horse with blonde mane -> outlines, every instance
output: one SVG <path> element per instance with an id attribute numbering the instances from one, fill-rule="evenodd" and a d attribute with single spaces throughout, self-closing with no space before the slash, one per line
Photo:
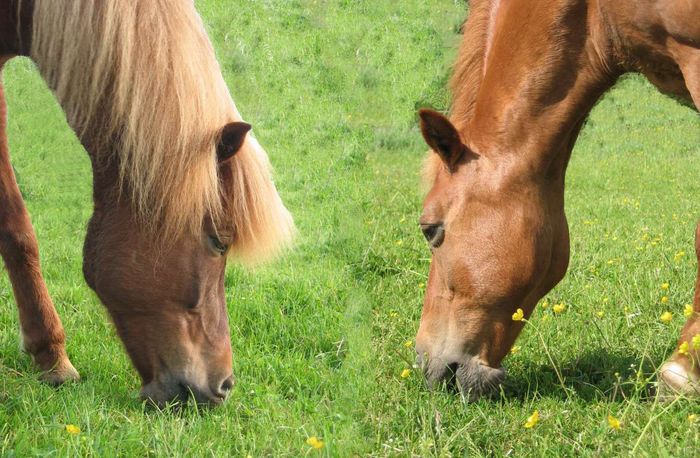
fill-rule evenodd
<path id="1" fill-rule="evenodd" d="M 14 56 L 30 56 L 62 107 L 69 123 L 88 153 L 93 166 L 94 208 L 84 243 L 84 277 L 106 307 L 142 382 L 141 396 L 160 405 L 193 396 L 198 403 L 222 403 L 233 384 L 230 339 L 224 292 L 224 272 L 228 256 L 250 262 L 274 255 L 291 240 L 294 225 L 271 180 L 268 158 L 243 121 L 231 98 L 204 27 L 191 0 L 108 1 L 0 0 L 0 67 Z M 0 83 L 0 251 L 8 271 L 19 310 L 23 345 L 43 372 L 42 379 L 56 385 L 79 377 L 66 353 L 64 331 L 44 283 L 39 262 L 37 241 L 10 163 L 6 133 L 7 113 L 3 91 Z"/>
<path id="2" fill-rule="evenodd" d="M 538 301 L 564 277 L 569 261 L 569 234 L 564 208 L 565 171 L 575 142 L 588 113 L 599 98 L 626 72 L 641 72 L 660 90 L 700 109 L 700 0 L 472 0 L 462 43 L 451 84 L 454 95 L 450 118 L 428 109 L 420 112 L 422 134 L 431 149 L 424 172 L 429 188 L 419 223 L 433 253 L 416 347 L 418 356 L 430 384 L 446 380 L 457 383 L 469 400 L 493 393 L 506 374 L 501 365 Z M 700 279 L 698 275 L 693 310 L 671 358 L 659 369 L 659 390 L 662 397 L 685 396 L 700 398 Z M 700 258 L 700 224 L 696 232 L 696 251 Z"/>

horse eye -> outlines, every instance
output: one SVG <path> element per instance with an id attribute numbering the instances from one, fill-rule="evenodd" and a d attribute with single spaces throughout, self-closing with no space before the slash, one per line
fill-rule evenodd
<path id="1" fill-rule="evenodd" d="M 220 241 L 218 237 L 214 236 L 209 236 L 209 240 L 211 245 L 214 250 L 215 251 L 220 254 L 223 255 L 225 254 L 228 248 L 225 244 Z"/>
<path id="2" fill-rule="evenodd" d="M 441 245 L 444 240 L 445 234 L 445 229 L 443 223 L 437 224 L 421 224 L 421 229 L 426 239 L 432 248 L 437 248 Z"/>

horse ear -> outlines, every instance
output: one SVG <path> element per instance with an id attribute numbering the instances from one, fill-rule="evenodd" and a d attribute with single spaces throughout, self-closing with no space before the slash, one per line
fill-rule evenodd
<path id="1" fill-rule="evenodd" d="M 467 147 L 462 143 L 460 135 L 452 123 L 443 115 L 433 110 L 427 109 L 419 110 L 421 132 L 426 142 L 441 158 L 450 171 L 453 172 L 458 161 L 467 150 Z"/>
<path id="2" fill-rule="evenodd" d="M 250 124 L 243 122 L 231 122 L 222 128 L 219 142 L 217 145 L 217 156 L 220 163 L 228 160 L 234 156 L 239 151 L 243 144 L 247 133 L 251 130 L 252 126 Z"/>

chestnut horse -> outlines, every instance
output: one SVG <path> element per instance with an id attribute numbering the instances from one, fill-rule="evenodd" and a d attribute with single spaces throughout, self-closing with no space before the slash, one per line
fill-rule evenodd
<path id="1" fill-rule="evenodd" d="M 0 67 L 13 56 L 30 56 L 64 110 L 68 121 L 88 153 L 93 166 L 94 206 L 84 245 L 84 277 L 106 307 L 142 382 L 141 396 L 159 404 L 193 395 L 197 402 L 220 404 L 232 387 L 231 347 L 224 292 L 224 273 L 228 255 L 251 261 L 276 252 L 290 240 L 294 225 L 271 180 L 267 155 L 248 131 L 229 94 L 207 34 L 191 0 L 108 1 L 0 0 Z M 0 85 L 0 251 L 8 271 L 19 310 L 23 344 L 50 383 L 57 384 L 79 377 L 66 353 L 64 331 L 42 278 L 36 238 L 10 164 L 6 132 L 7 114 L 3 91 Z"/>
<path id="2" fill-rule="evenodd" d="M 452 82 L 453 102 L 449 119 L 429 109 L 420 112 L 422 134 L 431 149 L 424 172 L 430 188 L 419 224 L 432 249 L 430 272 L 416 344 L 418 356 L 430 384 L 446 379 L 456 380 L 469 400 L 491 393 L 506 375 L 500 364 L 524 326 L 511 318 L 519 307 L 528 318 L 539 300 L 564 277 L 569 261 L 569 234 L 564 209 L 565 171 L 577 136 L 594 103 L 626 72 L 641 72 L 661 91 L 700 107 L 700 0 L 473 0 Z M 700 353 L 691 340 L 700 333 L 700 276 L 696 285 L 694 312 L 681 332 L 679 348 L 660 370 L 660 393 L 700 396 Z M 696 248 L 700 257 L 700 225 L 696 233 Z"/>

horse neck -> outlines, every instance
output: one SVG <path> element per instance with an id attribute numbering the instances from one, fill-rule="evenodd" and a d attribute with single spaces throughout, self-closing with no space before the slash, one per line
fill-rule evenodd
<path id="1" fill-rule="evenodd" d="M 621 72 L 608 63 L 610 53 L 605 28 L 601 21 L 596 1 L 574 0 L 533 0 L 493 3 L 484 59 L 484 71 L 471 117 L 462 123 L 462 132 L 469 146 L 477 152 L 487 157 L 508 156 L 515 159 L 508 162 L 520 165 L 519 170 L 539 176 L 561 178 L 562 185 L 566 166 L 578 134 L 588 113 L 604 92 L 612 86 Z M 452 116 L 459 120 L 459 106 Z"/>

